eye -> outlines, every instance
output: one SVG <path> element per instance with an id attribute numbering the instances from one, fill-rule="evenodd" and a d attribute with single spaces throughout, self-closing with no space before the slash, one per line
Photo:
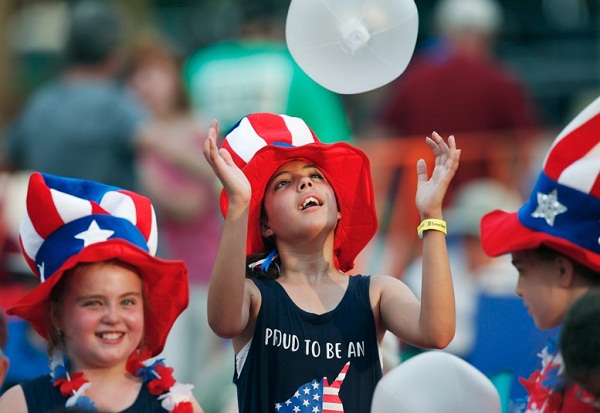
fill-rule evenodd
<path id="1" fill-rule="evenodd" d="M 311 173 L 310 177 L 313 179 L 324 179 L 324 177 L 319 171 Z"/>
<path id="2" fill-rule="evenodd" d="M 133 298 L 127 298 L 122 300 L 121 305 L 126 306 L 133 306 L 137 304 L 137 300 Z"/>
<path id="3" fill-rule="evenodd" d="M 287 184 L 291 181 L 287 179 L 283 179 L 281 180 L 276 182 L 274 186 L 274 189 L 279 189 L 287 185 Z"/>
<path id="4" fill-rule="evenodd" d="M 98 307 L 102 305 L 102 302 L 99 300 L 90 300 L 83 302 L 83 306 L 86 307 Z"/>

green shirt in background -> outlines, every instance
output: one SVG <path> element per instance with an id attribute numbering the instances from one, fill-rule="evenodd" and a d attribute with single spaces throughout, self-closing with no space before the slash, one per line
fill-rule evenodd
<path id="1" fill-rule="evenodd" d="M 292 58 L 284 43 L 270 40 L 240 40 L 220 43 L 208 46 L 191 55 L 184 68 L 184 76 L 190 96 L 193 111 L 198 118 L 206 120 L 218 119 L 221 132 L 226 132 L 240 119 L 249 113 L 268 112 L 293 116 L 301 118 L 308 124 L 322 142 L 328 143 L 352 140 L 352 135 L 347 114 L 340 96 L 318 84 L 305 74 Z"/>

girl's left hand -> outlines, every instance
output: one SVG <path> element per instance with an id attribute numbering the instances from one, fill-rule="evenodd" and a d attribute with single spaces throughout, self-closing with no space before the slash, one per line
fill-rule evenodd
<path id="1" fill-rule="evenodd" d="M 447 144 L 437 132 L 433 132 L 431 137 L 426 137 L 426 142 L 435 155 L 435 165 L 431 176 L 428 180 L 427 173 L 427 166 L 424 159 L 420 159 L 417 163 L 417 178 L 416 205 L 422 219 L 442 217 L 442 203 L 447 189 L 458 167 L 461 150 L 456 148 L 456 143 L 453 135 L 449 136 Z"/>

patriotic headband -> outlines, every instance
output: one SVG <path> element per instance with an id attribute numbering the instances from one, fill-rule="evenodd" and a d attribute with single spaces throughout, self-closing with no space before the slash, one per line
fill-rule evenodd
<path id="1" fill-rule="evenodd" d="M 600 272 L 600 99 L 599 97 L 571 121 L 555 139 L 544 160 L 542 169 L 529 199 L 517 212 L 512 213 L 496 210 L 484 216 L 481 223 L 482 246 L 489 255 L 495 256 L 520 250 L 537 248 L 542 245 L 550 247 L 595 270 Z"/>
<path id="2" fill-rule="evenodd" d="M 130 191 L 90 181 L 37 173 L 31 174 L 26 201 L 26 214 L 21 223 L 19 240 L 23 254 L 33 273 L 40 278 L 40 284 L 7 312 L 27 319 L 44 338 L 49 338 L 49 327 L 45 315 L 45 304 L 53 288 L 65 272 L 80 263 L 91 263 L 116 259 L 134 266 L 139 272 L 144 282 L 148 303 L 146 310 L 146 341 L 154 356 L 161 352 L 169 330 L 177 317 L 186 307 L 188 302 L 187 270 L 183 262 L 163 260 L 155 257 L 157 242 L 157 226 L 154 210 L 149 199 Z"/>
<path id="3" fill-rule="evenodd" d="M 377 230 L 377 222 L 369 160 L 362 151 L 346 143 L 323 144 L 305 122 L 299 118 L 269 113 L 255 113 L 244 117 L 233 126 L 224 139 L 221 147 L 228 150 L 237 166 L 244 172 L 252 187 L 248 228 L 247 254 L 266 252 L 262 236 L 260 223 L 262 204 L 266 187 L 270 179 L 279 167 L 294 160 L 304 160 L 313 164 L 323 173 L 334 190 L 341 213 L 334 239 L 334 253 L 337 267 L 344 272 L 353 268 L 355 258 L 368 243 Z M 221 191 L 221 211 L 226 217 L 228 202 L 226 193 Z"/>

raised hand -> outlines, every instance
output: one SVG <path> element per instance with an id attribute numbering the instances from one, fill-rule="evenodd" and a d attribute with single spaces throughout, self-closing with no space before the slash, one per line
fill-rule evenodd
<path id="1" fill-rule="evenodd" d="M 417 162 L 417 176 L 418 180 L 415 200 L 417 208 L 421 216 L 421 219 L 442 217 L 442 202 L 449 184 L 455 174 L 458 167 L 461 150 L 456 148 L 456 143 L 453 135 L 449 136 L 447 144 L 438 133 L 433 132 L 431 137 L 426 137 L 426 142 L 433 152 L 435 156 L 435 165 L 431 176 L 428 180 L 427 171 L 427 166 L 425 160 L 421 159 Z"/>
<path id="2" fill-rule="evenodd" d="M 235 204 L 246 205 L 249 203 L 251 196 L 251 186 L 248 180 L 242 171 L 234 162 L 229 152 L 225 148 L 218 149 L 217 145 L 218 131 L 218 122 L 213 120 L 208 130 L 207 137 L 204 143 L 204 153 L 205 157 L 223 186 L 227 194 L 230 206 Z"/>

